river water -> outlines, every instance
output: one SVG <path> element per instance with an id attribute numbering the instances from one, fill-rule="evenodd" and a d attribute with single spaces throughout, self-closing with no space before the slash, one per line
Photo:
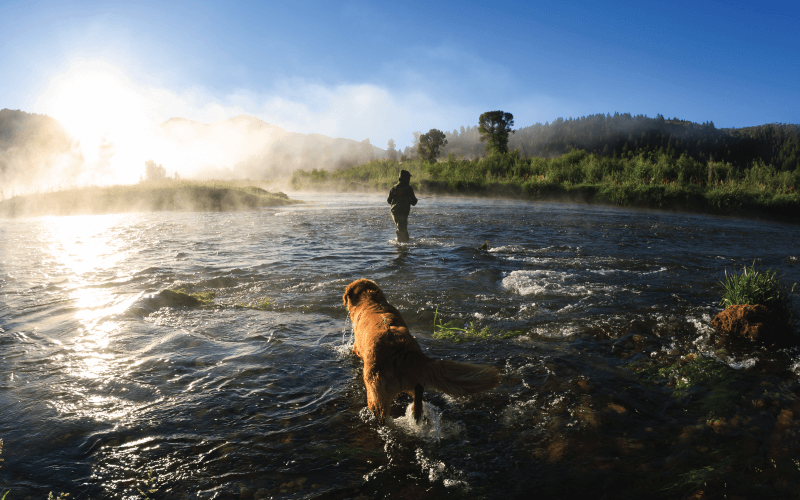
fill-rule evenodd
<path id="1" fill-rule="evenodd" d="M 304 205 L 230 213 L 145 213 L 0 220 L 0 436 L 2 443 L 0 486 L 11 500 L 68 492 L 72 498 L 530 498 L 560 498 L 587 493 L 605 498 L 759 498 L 800 496 L 800 355 L 797 350 L 772 351 L 752 346 L 721 348 L 711 341 L 710 321 L 719 310 L 718 281 L 724 274 L 754 263 L 779 270 L 787 283 L 800 282 L 800 227 L 772 222 L 567 204 L 447 198 L 422 198 L 409 219 L 410 244 L 398 245 L 384 196 L 293 193 Z M 387 425 L 379 426 L 368 411 L 359 360 L 351 354 L 352 332 L 341 298 L 345 285 L 358 278 L 374 279 L 401 313 L 429 356 L 494 365 L 503 372 L 501 386 L 489 392 L 459 399 L 429 391 L 426 420 L 418 427 L 405 415 L 411 398 L 398 397 Z M 491 331 L 488 337 L 459 342 L 434 337 L 434 317 L 440 320 Z M 166 289 L 214 293 L 213 303 L 192 307 L 172 303 L 159 293 Z"/>

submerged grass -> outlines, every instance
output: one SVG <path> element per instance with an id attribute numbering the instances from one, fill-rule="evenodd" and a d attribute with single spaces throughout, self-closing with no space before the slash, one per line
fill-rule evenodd
<path id="1" fill-rule="evenodd" d="M 271 193 L 256 185 L 259 181 L 209 181 L 169 180 L 164 181 L 147 181 L 132 185 L 92 186 L 19 196 L 0 201 L 0 216 L 12 217 L 21 216 L 89 214 L 149 211 L 229 211 L 300 203 L 290 199 L 282 192 Z"/>
<path id="2" fill-rule="evenodd" d="M 168 303 L 172 306 L 188 306 L 193 307 L 213 304 L 216 296 L 214 292 L 209 291 L 196 293 L 187 293 L 184 289 L 166 289 L 160 292 L 159 297 L 160 300 Z"/>
<path id="3" fill-rule="evenodd" d="M 640 376 L 647 383 L 665 388 L 671 391 L 672 397 L 683 404 L 690 405 L 697 411 L 710 415 L 720 415 L 732 405 L 738 392 L 733 386 L 741 379 L 741 375 L 727 365 L 711 358 L 695 354 L 688 354 L 677 359 L 673 359 L 664 364 L 652 363 L 649 359 L 635 362 L 628 366 L 628 370 Z"/>
<path id="4" fill-rule="evenodd" d="M 489 326 L 479 329 L 472 323 L 463 327 L 455 326 L 459 324 L 459 320 L 452 320 L 444 324 L 438 314 L 438 305 L 434 315 L 434 329 L 433 338 L 449 340 L 453 342 L 461 342 L 480 339 L 507 339 L 517 337 L 525 334 L 524 330 L 492 331 Z"/>
<path id="5" fill-rule="evenodd" d="M 783 323 L 789 324 L 794 316 L 793 295 L 796 284 L 788 288 L 783 285 L 777 275 L 777 271 L 771 268 L 763 271 L 754 264 L 751 268 L 744 266 L 741 272 L 728 275 L 727 268 L 725 272 L 725 278 L 719 281 L 722 290 L 721 305 L 726 308 L 736 305 L 755 305 L 759 304 L 764 306 Z"/>
<path id="6" fill-rule="evenodd" d="M 250 302 L 245 304 L 245 303 L 236 304 L 236 307 L 244 308 L 249 309 L 254 309 L 264 311 L 268 310 L 272 303 L 270 298 L 263 298 L 262 300 Z"/>
<path id="7" fill-rule="evenodd" d="M 712 478 L 720 476 L 726 472 L 733 466 L 735 461 L 733 457 L 721 457 L 718 453 L 714 453 L 717 459 L 710 465 L 691 470 L 683 474 L 679 475 L 677 479 L 674 483 L 663 488 L 662 491 L 674 492 L 687 491 L 693 491 L 705 484 Z"/>
<path id="8" fill-rule="evenodd" d="M 296 171 L 290 182 L 295 190 L 386 191 L 394 184 L 401 168 L 412 173 L 411 185 L 422 194 L 464 194 L 549 200 L 553 199 L 632 206 L 682 209 L 712 213 L 759 212 L 800 220 L 800 171 L 778 171 L 772 166 L 757 162 L 747 167 L 739 167 L 723 162 L 708 164 L 683 155 L 676 157 L 664 151 L 628 151 L 619 156 L 603 156 L 580 150 L 573 151 L 555 158 L 522 158 L 517 150 L 505 154 L 495 153 L 479 159 L 456 158 L 452 155 L 437 162 L 429 163 L 417 158 L 403 161 L 381 159 L 346 169 L 330 172 L 324 170 Z"/>

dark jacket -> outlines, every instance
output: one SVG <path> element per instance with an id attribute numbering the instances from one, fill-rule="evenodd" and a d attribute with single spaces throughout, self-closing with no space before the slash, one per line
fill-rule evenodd
<path id="1" fill-rule="evenodd" d="M 391 206 L 391 213 L 399 215 L 408 215 L 410 211 L 410 206 L 415 205 L 418 201 L 410 184 L 402 181 L 395 184 L 391 189 L 387 201 Z"/>

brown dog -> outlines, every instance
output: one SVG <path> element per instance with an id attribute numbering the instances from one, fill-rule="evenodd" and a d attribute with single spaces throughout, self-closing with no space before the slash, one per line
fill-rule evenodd
<path id="1" fill-rule="evenodd" d="M 425 386 L 455 396 L 462 396 L 495 388 L 499 382 L 499 371 L 493 367 L 446 360 L 435 360 L 425 356 L 415 338 L 410 334 L 407 326 L 397 309 L 389 304 L 382 291 L 372 280 L 360 279 L 347 286 L 342 299 L 349 311 L 355 333 L 354 353 L 360 357 L 364 363 L 363 378 L 366 387 L 368 406 L 380 423 L 383 423 L 393 400 L 401 391 L 414 395 L 413 409 L 414 417 L 418 423 L 422 414 L 422 397 Z"/>

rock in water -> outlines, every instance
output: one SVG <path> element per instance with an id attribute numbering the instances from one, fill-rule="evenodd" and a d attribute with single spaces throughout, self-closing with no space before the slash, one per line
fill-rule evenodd
<path id="1" fill-rule="evenodd" d="M 489 244 L 487 239 L 482 245 L 477 248 L 480 250 L 489 250 Z"/>
<path id="2" fill-rule="evenodd" d="M 797 339 L 786 325 L 777 320 L 767 307 L 758 305 L 737 305 L 731 306 L 720 313 L 712 320 L 711 325 L 716 328 L 718 333 L 731 340 L 742 339 L 769 345 L 792 345 L 797 343 Z"/>

